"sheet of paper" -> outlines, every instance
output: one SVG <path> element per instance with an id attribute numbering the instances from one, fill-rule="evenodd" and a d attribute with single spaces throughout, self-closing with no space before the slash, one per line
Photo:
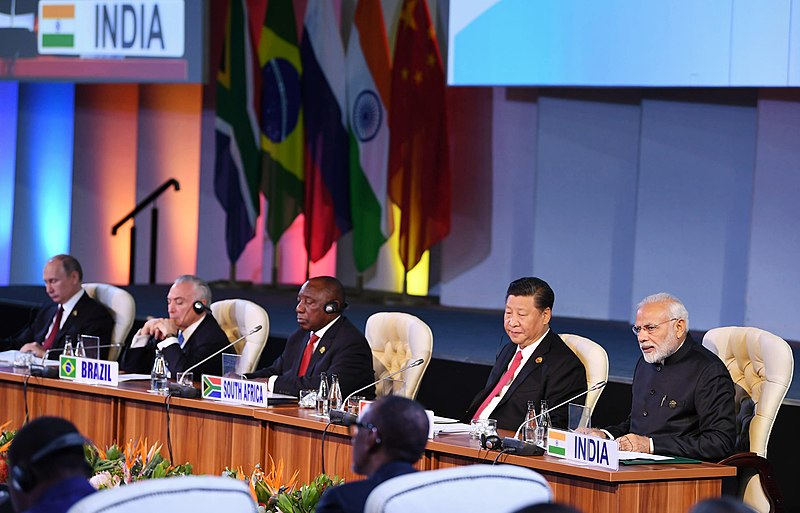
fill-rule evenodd
<path id="1" fill-rule="evenodd" d="M 457 419 L 445 417 L 438 416 L 434 416 L 433 419 L 434 424 L 455 424 L 460 422 Z"/>
<path id="2" fill-rule="evenodd" d="M 623 460 L 644 459 L 658 461 L 663 460 L 667 460 L 672 459 L 672 457 L 638 452 L 628 451 L 619 451 L 619 459 Z"/>
<path id="3" fill-rule="evenodd" d="M 452 424 L 435 425 L 434 430 L 434 435 L 442 435 L 464 433 L 469 433 L 471 430 L 471 426 L 463 423 L 456 423 Z"/>
<path id="4" fill-rule="evenodd" d="M 143 380 L 149 380 L 151 376 L 148 374 L 138 374 L 133 373 L 129 374 L 120 374 L 118 380 L 120 382 L 132 381 Z"/>

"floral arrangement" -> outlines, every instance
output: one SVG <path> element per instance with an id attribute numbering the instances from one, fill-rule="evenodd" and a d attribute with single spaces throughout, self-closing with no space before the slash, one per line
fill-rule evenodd
<path id="1" fill-rule="evenodd" d="M 7 452 L 10 445 L 17 431 L 12 430 L 10 431 L 6 429 L 11 425 L 11 420 L 0 426 L 0 483 L 6 483 L 8 475 Z"/>
<path id="2" fill-rule="evenodd" d="M 93 477 L 89 480 L 96 489 L 112 488 L 142 480 L 169 477 L 192 474 L 192 465 L 187 463 L 182 465 L 174 466 L 160 454 L 161 445 L 156 443 L 148 447 L 147 438 L 143 442 L 141 438 L 135 444 L 131 439 L 123 448 L 114 443 L 104 451 L 99 448 L 87 444 L 84 448 L 86 459 L 93 472 Z"/>
<path id="3" fill-rule="evenodd" d="M 258 505 L 258 513 L 309 513 L 313 512 L 322 494 L 327 487 L 339 484 L 344 481 L 335 476 L 332 478 L 324 474 L 319 475 L 310 483 L 297 488 L 297 479 L 299 471 L 295 470 L 288 482 L 283 480 L 284 466 L 282 459 L 277 465 L 270 456 L 270 472 L 264 472 L 258 463 L 249 475 L 245 473 L 241 467 L 234 470 L 226 468 L 221 475 L 233 478 L 243 480 L 248 484 L 253 498 Z"/>

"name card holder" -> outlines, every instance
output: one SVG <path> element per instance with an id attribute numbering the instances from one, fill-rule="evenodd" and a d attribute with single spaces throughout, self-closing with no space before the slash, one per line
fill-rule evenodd
<path id="1" fill-rule="evenodd" d="M 262 407 L 267 407 L 269 394 L 267 383 L 255 381 L 235 379 L 217 376 L 205 375 L 202 376 L 202 398 L 232 404 L 237 404 Z"/>
<path id="2" fill-rule="evenodd" d="M 619 469 L 619 458 L 618 445 L 616 441 L 579 433 L 553 429 L 548 430 L 548 455 L 563 458 L 575 463 L 592 465 L 615 471 Z"/>
<path id="3" fill-rule="evenodd" d="M 119 381 L 119 371 L 118 362 L 61 355 L 59 366 L 59 378 L 79 383 L 99 385 L 117 386 Z"/>

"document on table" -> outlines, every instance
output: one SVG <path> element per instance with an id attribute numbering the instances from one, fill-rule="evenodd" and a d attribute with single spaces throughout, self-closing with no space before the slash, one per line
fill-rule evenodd
<path id="1" fill-rule="evenodd" d="M 654 454 L 650 454 L 646 453 L 629 451 L 619 451 L 619 460 L 652 460 L 657 461 L 668 460 L 673 459 L 673 457 Z"/>
<path id="2" fill-rule="evenodd" d="M 471 430 L 471 426 L 467 424 L 457 422 L 457 423 L 444 424 L 440 424 L 434 423 L 433 435 L 439 435 L 458 434 L 469 433 Z"/>

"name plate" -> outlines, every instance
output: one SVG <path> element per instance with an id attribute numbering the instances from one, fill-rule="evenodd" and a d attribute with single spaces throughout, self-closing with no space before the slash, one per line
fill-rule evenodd
<path id="1" fill-rule="evenodd" d="M 60 355 L 59 378 L 80 383 L 104 385 L 117 386 L 119 373 L 118 368 L 118 362 Z"/>
<path id="2" fill-rule="evenodd" d="M 593 465 L 612 470 L 619 470 L 619 460 L 618 445 L 616 441 L 579 433 L 552 429 L 548 429 L 548 455 L 564 458 L 577 463 Z"/>
<path id="3" fill-rule="evenodd" d="M 236 404 L 267 407 L 269 393 L 267 383 L 255 381 L 235 379 L 223 377 L 206 375 L 202 375 L 202 398 Z"/>

